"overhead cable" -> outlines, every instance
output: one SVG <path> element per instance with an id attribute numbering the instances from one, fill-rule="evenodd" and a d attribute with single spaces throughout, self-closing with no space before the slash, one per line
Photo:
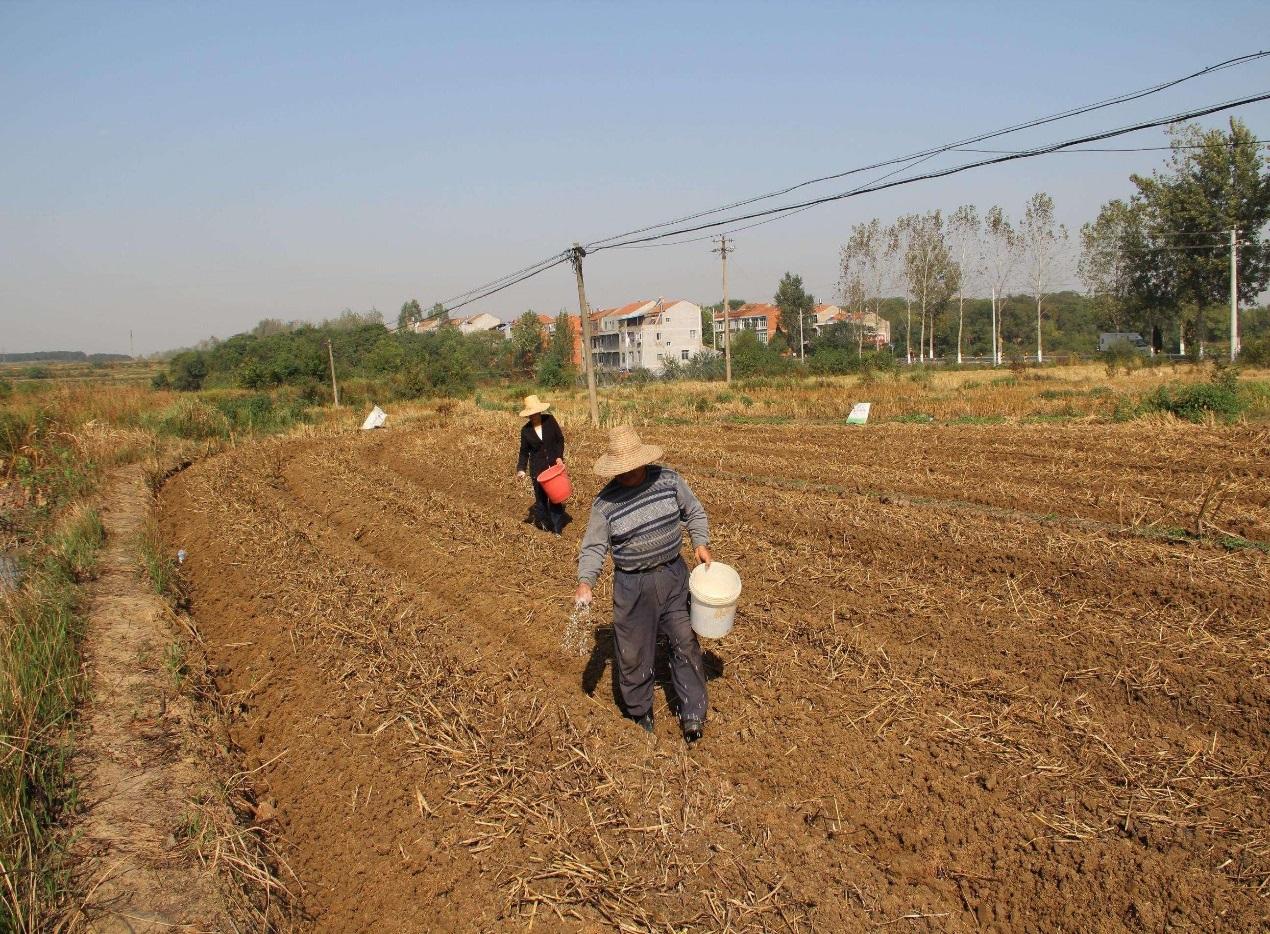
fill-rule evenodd
<path id="1" fill-rule="evenodd" d="M 644 243 L 706 230 L 713 230 L 733 224 L 777 214 L 791 214 L 802 209 L 917 182 L 945 177 L 973 169 L 1057 152 L 1067 148 L 1200 117 L 1241 106 L 1270 99 L 1270 91 L 1226 101 L 1221 103 L 1123 127 L 1079 137 L 1056 143 L 938 170 L 907 178 L 892 180 L 775 208 L 766 209 L 693 226 L 595 247 L 591 252 Z"/>
<path id="2" fill-rule="evenodd" d="M 688 222 L 787 194 L 802 188 L 876 169 L 916 160 L 923 160 L 958 147 L 965 146 L 1144 98 L 1200 77 L 1265 58 L 1270 52 L 1264 50 L 1235 57 L 1168 81 L 1085 105 L 1078 106 L 1064 111 L 903 156 L 804 181 L 764 194 L 733 202 L 729 204 L 592 241 L 586 244 L 587 250 L 643 233 Z"/>

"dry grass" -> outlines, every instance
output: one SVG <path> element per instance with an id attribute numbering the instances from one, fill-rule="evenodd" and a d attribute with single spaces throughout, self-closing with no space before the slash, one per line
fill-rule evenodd
<path id="1" fill-rule="evenodd" d="M 735 380 L 730 388 L 720 383 L 683 382 L 616 385 L 600 389 L 602 415 L 606 423 L 710 423 L 723 419 L 746 423 L 779 422 L 824 423 L 844 420 L 855 402 L 873 402 L 872 420 L 1011 421 L 1116 417 L 1118 405 L 1134 402 L 1168 382 L 1199 383 L 1209 379 L 1209 368 L 1178 364 L 1109 375 L 1101 364 L 1028 369 L 1016 374 L 1006 370 L 898 370 L 894 374 L 874 377 L 761 377 Z M 548 393 L 557 411 L 580 423 L 587 415 L 584 391 Z M 526 390 L 518 387 L 507 390 L 482 390 L 477 393 L 481 407 L 513 411 Z M 1266 380 L 1270 372 L 1249 370 L 1244 379 Z"/>

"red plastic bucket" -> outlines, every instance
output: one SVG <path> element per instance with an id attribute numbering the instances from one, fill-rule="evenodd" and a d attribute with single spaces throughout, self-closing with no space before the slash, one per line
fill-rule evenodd
<path id="1" fill-rule="evenodd" d="M 550 467 L 537 476 L 538 483 L 542 485 L 543 489 L 551 503 L 556 504 L 564 503 L 572 494 L 572 484 L 566 468 L 562 463 Z"/>

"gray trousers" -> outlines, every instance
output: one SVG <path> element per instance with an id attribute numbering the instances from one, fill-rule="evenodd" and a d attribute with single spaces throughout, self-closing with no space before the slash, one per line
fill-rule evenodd
<path id="1" fill-rule="evenodd" d="M 669 640 L 672 683 L 680 702 L 679 718 L 704 721 L 707 707 L 706 682 L 700 646 L 690 624 L 687 564 L 681 558 L 649 571 L 635 572 L 614 571 L 614 639 L 619 693 L 626 715 L 637 718 L 651 711 L 654 692 L 654 658 L 658 633 L 665 633 Z"/>

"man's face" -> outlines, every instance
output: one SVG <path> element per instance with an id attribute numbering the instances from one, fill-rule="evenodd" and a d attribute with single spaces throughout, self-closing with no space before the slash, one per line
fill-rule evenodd
<path id="1" fill-rule="evenodd" d="M 646 466 L 642 466 L 631 471 L 618 475 L 616 479 L 622 486 L 631 487 L 638 485 L 643 482 L 646 474 Z"/>

